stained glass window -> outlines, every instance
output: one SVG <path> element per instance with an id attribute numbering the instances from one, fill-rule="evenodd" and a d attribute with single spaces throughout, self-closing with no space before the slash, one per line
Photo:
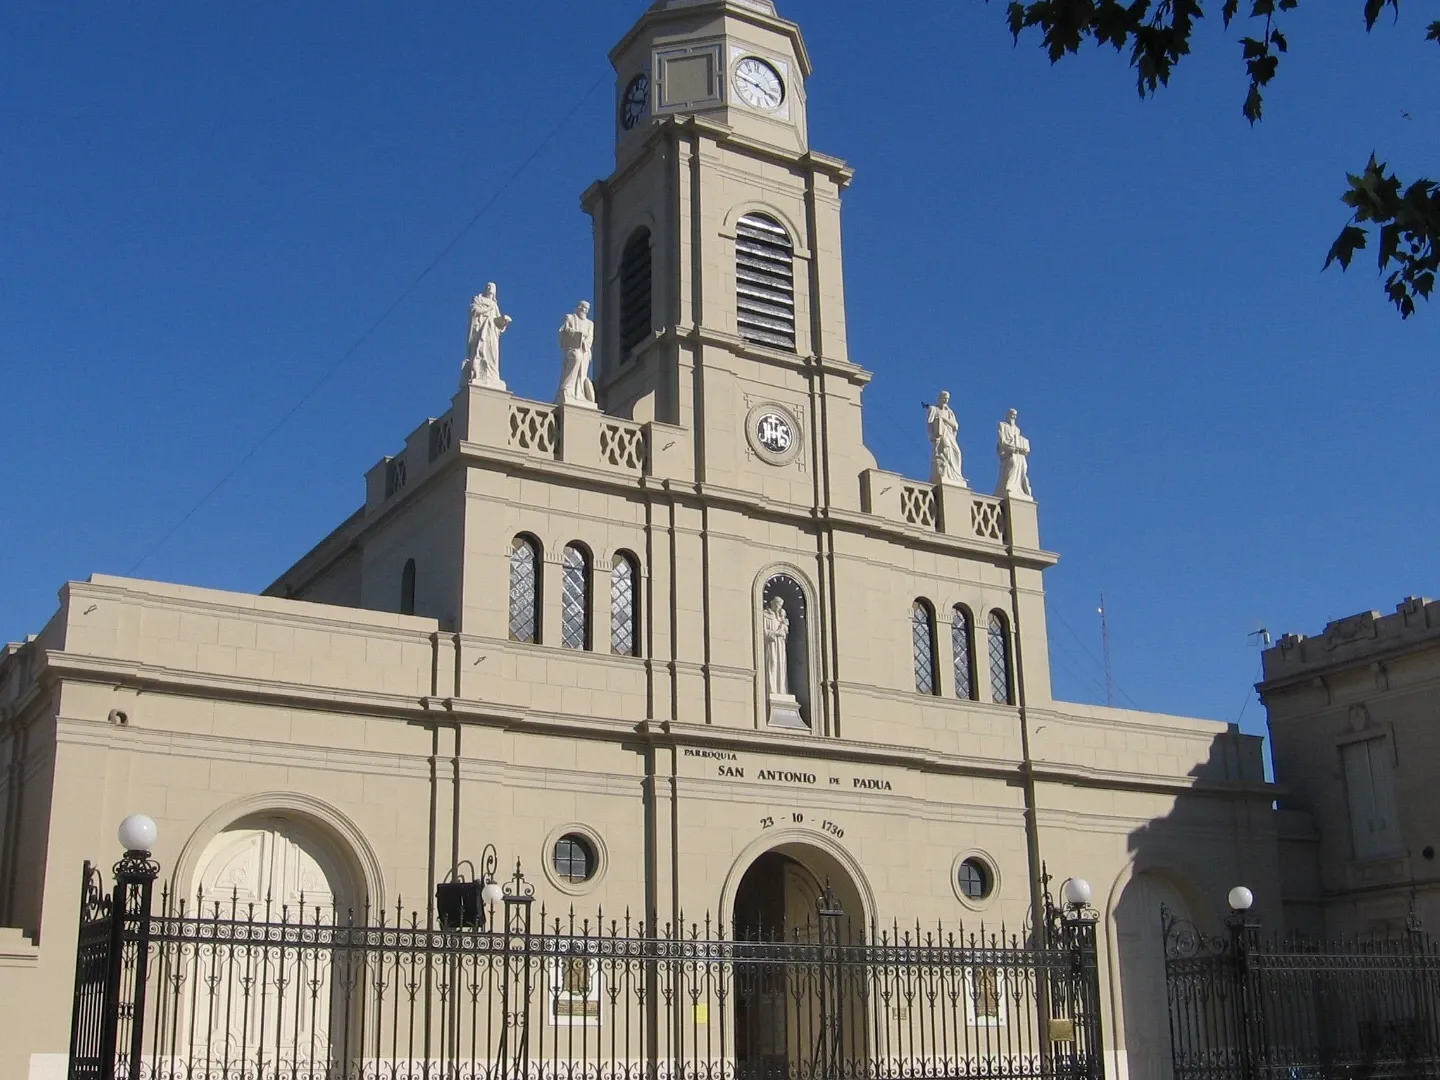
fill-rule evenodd
<path id="1" fill-rule="evenodd" d="M 912 621 L 915 682 L 917 693 L 932 694 L 936 693 L 938 681 L 936 669 L 934 619 L 932 610 L 925 600 L 917 600 L 913 607 Z"/>
<path id="2" fill-rule="evenodd" d="M 562 644 L 568 648 L 578 650 L 588 649 L 590 642 L 590 561 L 585 549 L 573 544 L 565 547 L 562 574 Z"/>
<path id="3" fill-rule="evenodd" d="M 958 605 L 953 611 L 952 632 L 952 647 L 954 670 L 955 692 L 957 697 L 963 699 L 975 699 L 975 685 L 973 655 L 973 621 L 969 611 Z"/>
<path id="4" fill-rule="evenodd" d="M 629 656 L 638 655 L 637 582 L 638 574 L 635 561 L 623 552 L 614 561 L 611 573 L 611 602 L 612 652 L 618 655 Z"/>
<path id="5" fill-rule="evenodd" d="M 989 624 L 989 666 L 992 700 L 996 704 L 1006 705 L 1013 704 L 1013 695 L 1012 691 L 1009 634 L 1007 622 L 1003 614 L 997 611 L 991 613 Z"/>
<path id="6" fill-rule="evenodd" d="M 538 615 L 540 555 L 538 545 L 527 537 L 516 537 L 513 542 L 510 560 L 510 604 L 509 627 L 511 640 L 526 643 L 539 643 L 539 624 Z"/>

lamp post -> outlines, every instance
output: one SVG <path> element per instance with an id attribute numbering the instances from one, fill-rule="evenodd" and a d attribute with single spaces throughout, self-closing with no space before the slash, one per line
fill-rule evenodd
<path id="1" fill-rule="evenodd" d="M 159 834 L 155 821 L 141 813 L 125 817 L 116 833 L 124 853 L 114 868 L 115 884 L 111 900 L 107 983 L 101 1043 L 101 1080 L 112 1080 L 117 1071 L 117 1054 L 122 1048 L 120 1025 L 122 1012 L 128 1014 L 130 1028 L 124 1049 L 128 1060 L 128 1076 L 140 1076 L 149 954 L 150 922 L 154 883 L 160 868 L 150 855 Z M 127 975 L 134 982 L 128 987 L 121 985 Z"/>
<path id="2" fill-rule="evenodd" d="M 1070 1042 L 1074 1049 L 1070 1075 L 1087 1080 L 1099 1080 L 1103 1075 L 1103 1042 L 1099 1016 L 1097 930 L 1099 915 L 1091 905 L 1093 893 L 1090 883 L 1082 878 L 1069 878 L 1061 889 L 1064 907 L 1060 917 L 1063 937 L 1071 956 L 1071 999 Z"/>
<path id="3" fill-rule="evenodd" d="M 1255 899 L 1253 892 L 1244 885 L 1230 889 L 1227 900 L 1231 910 L 1225 921 L 1231 937 L 1231 954 L 1236 983 L 1235 1002 L 1236 1011 L 1235 1028 L 1239 1041 L 1243 1076 L 1248 1080 L 1257 1077 L 1258 1061 L 1262 1050 L 1264 1027 L 1263 1016 L 1259 1014 L 1263 1003 L 1258 988 L 1252 985 L 1253 955 L 1260 924 L 1251 914 Z"/>

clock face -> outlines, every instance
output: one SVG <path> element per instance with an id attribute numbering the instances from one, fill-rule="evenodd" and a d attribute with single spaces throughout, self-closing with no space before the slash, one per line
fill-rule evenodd
<path id="1" fill-rule="evenodd" d="M 794 444 L 794 433 L 789 420 L 776 411 L 768 411 L 761 414 L 756 420 L 755 437 L 757 443 L 770 453 L 778 455 L 787 453 Z"/>
<path id="2" fill-rule="evenodd" d="M 768 63 L 755 57 L 746 57 L 736 65 L 733 78 L 734 89 L 739 97 L 752 108 L 771 111 L 779 108 L 785 99 L 785 89 L 783 81 L 776 69 Z"/>
<path id="3" fill-rule="evenodd" d="M 622 127 L 627 131 L 633 129 L 648 111 L 649 93 L 649 76 L 642 72 L 634 77 L 626 88 L 622 101 L 621 116 Z"/>

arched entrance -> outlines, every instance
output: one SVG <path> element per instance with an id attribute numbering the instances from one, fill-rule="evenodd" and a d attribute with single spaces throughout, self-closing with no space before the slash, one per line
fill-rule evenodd
<path id="1" fill-rule="evenodd" d="M 1183 920 L 1192 918 L 1182 885 L 1164 870 L 1150 869 L 1135 874 L 1124 888 L 1113 911 L 1122 1014 L 1115 1041 L 1123 1051 L 1129 1080 L 1170 1080 L 1173 1071 L 1161 906 Z"/>
<path id="2" fill-rule="evenodd" d="M 349 960 L 318 943 L 309 946 L 301 940 L 282 946 L 245 947 L 226 954 L 226 964 L 204 968 L 205 958 L 197 952 L 191 977 L 207 980 L 204 1001 L 185 1001 L 180 1026 L 183 1032 L 217 1060 L 247 1064 L 261 1061 L 300 1073 L 319 1072 L 345 1061 L 342 1033 L 346 1031 L 347 988 L 357 982 Z M 352 859 L 320 825 L 295 815 L 266 813 L 242 818 L 214 836 L 197 859 L 193 892 L 199 917 L 234 923 L 322 927 L 346 922 L 355 899 L 361 893 Z"/>
<path id="3" fill-rule="evenodd" d="M 737 947 L 734 974 L 735 1061 L 739 1079 L 817 1074 L 862 1058 L 866 1042 L 862 982 L 848 965 L 845 946 L 863 944 L 865 923 L 860 891 L 850 874 L 830 852 L 799 842 L 779 845 L 759 855 L 746 870 L 735 891 L 732 924 Z"/>

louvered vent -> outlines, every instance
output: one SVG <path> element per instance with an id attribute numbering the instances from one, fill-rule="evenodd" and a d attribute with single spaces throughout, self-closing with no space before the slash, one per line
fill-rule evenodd
<path id="1" fill-rule="evenodd" d="M 619 285 L 620 291 L 620 346 L 622 358 L 628 358 L 630 351 L 650 337 L 652 329 L 652 270 L 651 235 L 648 230 L 641 230 L 627 244 L 622 256 Z"/>
<path id="2" fill-rule="evenodd" d="M 796 346 L 793 259 L 793 245 L 786 231 L 778 222 L 760 214 L 748 214 L 739 219 L 737 230 L 737 322 L 740 336 L 747 341 L 793 352 Z"/>

